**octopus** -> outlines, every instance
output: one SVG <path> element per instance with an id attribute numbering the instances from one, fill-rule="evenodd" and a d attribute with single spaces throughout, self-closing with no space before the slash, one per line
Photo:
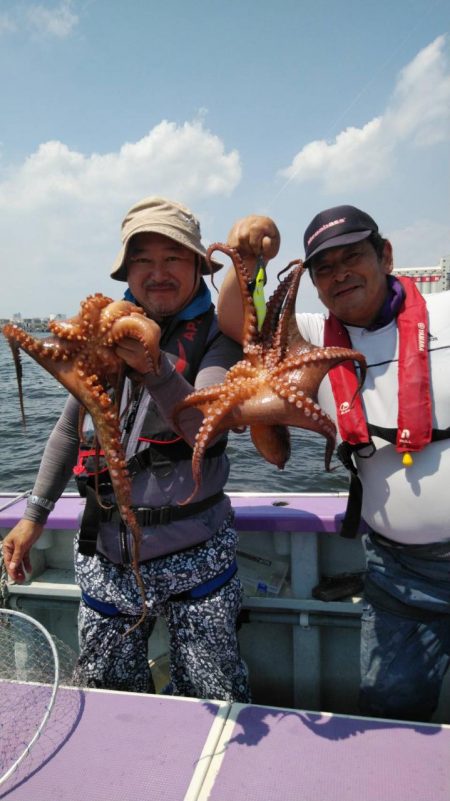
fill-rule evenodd
<path id="1" fill-rule="evenodd" d="M 149 364 L 149 371 L 158 372 L 159 347 L 154 334 L 154 324 L 146 317 L 143 309 L 128 301 L 117 301 L 98 293 L 86 298 L 81 304 L 79 313 L 73 318 L 49 323 L 50 336 L 42 339 L 34 338 L 16 325 L 6 324 L 2 330 L 12 349 L 18 382 L 22 419 L 25 424 L 20 350 L 24 351 L 59 381 L 79 401 L 82 409 L 90 414 L 94 425 L 99 448 L 103 450 L 119 512 L 133 539 L 132 564 L 143 602 L 142 615 L 136 626 L 142 622 L 146 614 L 144 586 L 139 571 L 139 552 L 142 533 L 131 504 L 131 483 L 121 442 L 120 417 L 120 399 L 125 372 L 125 362 L 116 355 L 115 347 L 123 338 L 134 338 L 144 346 Z"/>
<path id="2" fill-rule="evenodd" d="M 332 419 L 318 406 L 317 397 L 319 385 L 330 369 L 345 361 L 354 360 L 360 364 L 359 391 L 365 379 L 366 361 L 362 354 L 352 349 L 332 346 L 318 347 L 305 340 L 299 332 L 295 318 L 295 304 L 300 281 L 304 268 L 300 260 L 291 262 L 279 275 L 288 271 L 268 301 L 265 318 L 259 331 L 256 310 L 250 290 L 250 275 L 237 250 L 216 242 L 207 251 L 208 262 L 216 249 L 231 257 L 237 276 L 244 309 L 243 342 L 243 358 L 228 371 L 223 382 L 191 393 L 175 408 L 173 418 L 176 424 L 182 411 L 193 406 L 201 411 L 203 419 L 195 440 L 192 461 L 194 490 L 182 503 L 189 503 L 199 490 L 204 456 L 209 444 L 221 433 L 229 430 L 242 431 L 249 427 L 252 441 L 259 454 L 269 462 L 283 469 L 291 454 L 289 426 L 311 430 L 326 437 L 325 468 L 329 472 L 336 439 L 336 427 Z"/>

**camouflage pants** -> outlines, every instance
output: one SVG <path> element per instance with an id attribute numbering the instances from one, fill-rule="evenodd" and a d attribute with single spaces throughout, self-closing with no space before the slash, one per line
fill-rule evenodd
<path id="1" fill-rule="evenodd" d="M 140 615 L 142 601 L 133 572 L 129 566 L 115 565 L 100 555 L 89 557 L 81 556 L 75 544 L 75 567 L 77 581 L 83 591 L 103 603 L 114 604 L 121 614 L 107 617 L 81 601 L 79 613 L 80 655 L 75 673 L 75 680 L 85 686 L 137 692 L 153 692 L 154 688 L 148 661 L 148 642 L 157 616 L 163 616 L 167 624 L 170 641 L 170 668 L 171 690 L 174 695 L 246 702 L 250 700 L 247 669 L 240 655 L 237 637 L 236 622 L 242 603 L 242 587 L 237 575 L 211 594 L 198 599 L 177 600 L 173 597 L 209 580 L 225 570 L 234 559 L 237 535 L 229 519 L 208 542 L 185 551 L 142 563 L 140 569 L 146 592 L 147 619 L 136 629 L 127 633 Z"/>

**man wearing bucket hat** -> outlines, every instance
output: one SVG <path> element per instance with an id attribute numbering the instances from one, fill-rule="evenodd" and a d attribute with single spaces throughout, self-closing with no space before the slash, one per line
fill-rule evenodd
<path id="1" fill-rule="evenodd" d="M 412 279 L 392 276 L 393 260 L 391 243 L 380 235 L 377 223 L 369 214 L 349 204 L 326 209 L 315 216 L 304 233 L 305 264 L 328 314 L 297 314 L 297 324 L 303 336 L 313 344 L 350 346 L 366 355 L 367 374 L 361 394 L 353 401 L 359 381 L 351 362 L 333 369 L 320 384 L 318 401 L 336 422 L 341 443 L 337 451 L 351 475 L 349 502 L 341 533 L 345 536 L 356 535 L 361 511 L 369 532 L 363 535 L 367 566 L 361 640 L 361 683 L 359 705 L 361 713 L 373 716 L 428 721 L 438 705 L 442 681 L 450 663 L 450 495 L 447 488 L 450 469 L 450 292 L 420 295 Z M 229 244 L 238 247 L 251 269 L 262 248 L 279 242 L 278 229 L 269 217 L 251 216 L 237 222 L 230 233 Z M 223 282 L 218 305 L 220 329 L 239 341 L 243 324 L 235 310 L 240 308 L 234 271 L 230 271 Z M 233 315 L 226 314 L 232 302 Z"/>
<path id="2" fill-rule="evenodd" d="M 170 417 L 173 407 L 196 388 L 222 381 L 227 369 L 240 358 L 240 347 L 219 332 L 209 290 L 202 276 L 208 272 L 198 219 L 185 206 L 161 197 L 148 197 L 133 205 L 122 223 L 122 247 L 113 267 L 112 279 L 129 283 L 124 296 L 138 303 L 153 321 L 160 338 L 159 374 L 150 373 L 146 353 L 138 341 L 123 339 L 116 351 L 131 367 L 122 398 L 123 442 L 132 481 L 133 502 L 142 531 L 140 571 L 145 588 L 148 615 L 142 624 L 123 636 L 140 616 L 142 601 L 130 563 L 131 543 L 114 502 L 108 475 L 99 477 L 104 508 L 99 506 L 92 466 L 78 449 L 78 402 L 70 396 L 47 445 L 25 517 L 4 541 L 5 563 L 14 579 L 23 579 L 23 570 L 11 564 L 15 544 L 24 533 L 34 543 L 54 501 L 62 493 L 75 463 L 79 489 L 86 497 L 86 507 L 75 549 L 75 574 L 82 593 L 79 615 L 80 654 L 75 679 L 86 686 L 142 692 L 155 690 L 148 664 L 148 641 L 158 615 L 166 619 L 170 642 L 170 691 L 177 695 L 245 702 L 249 700 L 247 669 L 240 656 L 236 628 L 242 593 L 236 570 L 236 537 L 229 498 L 223 492 L 229 470 L 224 438 L 208 449 L 200 492 L 194 504 L 180 505 L 193 488 L 191 461 L 194 440 L 202 415 L 188 412 L 181 420 L 183 438 L 171 429 Z M 26 549 L 18 556 L 27 559 Z M 222 265 L 213 262 L 213 271 Z"/>

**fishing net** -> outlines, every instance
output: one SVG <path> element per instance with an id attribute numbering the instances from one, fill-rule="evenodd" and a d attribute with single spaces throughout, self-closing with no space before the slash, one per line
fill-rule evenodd
<path id="1" fill-rule="evenodd" d="M 7 781 L 31 753 L 53 714 L 59 682 L 70 684 L 76 655 L 67 645 L 52 637 L 42 624 L 22 612 L 3 608 L 0 611 L 0 785 Z"/>

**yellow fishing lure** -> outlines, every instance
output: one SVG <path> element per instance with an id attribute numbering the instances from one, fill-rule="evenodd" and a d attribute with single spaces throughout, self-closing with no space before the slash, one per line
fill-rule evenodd
<path id="1" fill-rule="evenodd" d="M 266 303 L 264 293 L 264 287 L 267 281 L 266 270 L 266 263 L 261 255 L 256 262 L 256 274 L 255 278 L 252 282 L 252 295 L 257 317 L 258 330 L 261 330 L 266 314 Z"/>

